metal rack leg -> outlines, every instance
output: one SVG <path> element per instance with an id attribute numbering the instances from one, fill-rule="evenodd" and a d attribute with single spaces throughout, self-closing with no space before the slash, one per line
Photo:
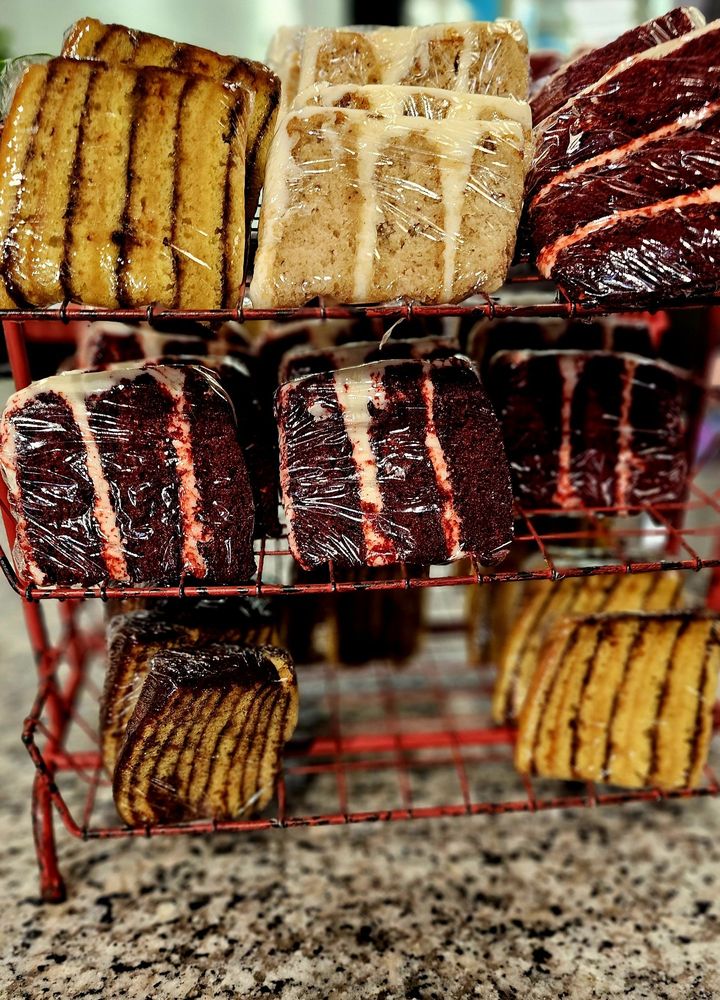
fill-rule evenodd
<path id="1" fill-rule="evenodd" d="M 37 773 L 33 782 L 32 815 L 33 833 L 39 870 L 40 884 L 40 895 L 44 902 L 62 903 L 66 898 L 65 884 L 59 870 L 58 865 L 53 823 L 53 808 L 50 790 L 50 778 L 45 774 Z"/>

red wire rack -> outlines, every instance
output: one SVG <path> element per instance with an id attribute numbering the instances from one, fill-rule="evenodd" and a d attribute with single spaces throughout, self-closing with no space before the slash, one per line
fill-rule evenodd
<path id="1" fill-rule="evenodd" d="M 54 814 L 72 835 L 86 839 L 208 833 L 531 811 L 719 794 L 717 737 L 702 787 L 662 794 L 658 789 L 620 790 L 520 779 L 511 767 L 514 732 L 489 722 L 489 672 L 468 667 L 461 636 L 447 631 L 429 637 L 424 653 L 400 672 L 388 664 L 341 671 L 328 665 L 301 669 L 301 723 L 286 751 L 273 805 L 264 816 L 230 822 L 203 821 L 134 828 L 120 826 L 112 804 L 110 785 L 99 755 L 96 721 L 104 652 L 103 630 L 96 616 L 101 604 L 84 598 L 316 594 L 362 590 L 436 588 L 601 574 L 712 569 L 709 604 L 720 607 L 720 492 L 704 468 L 697 469 L 685 503 L 640 506 L 621 518 L 613 508 L 589 508 L 571 517 L 554 511 L 516 508 L 516 549 L 525 552 L 529 568 L 501 567 L 493 573 L 468 562 L 454 568 L 402 566 L 396 579 L 351 581 L 329 566 L 326 579 L 305 582 L 291 576 L 292 559 L 284 539 L 258 542 L 256 578 L 229 586 L 120 587 L 38 588 L 22 579 L 6 554 L 0 555 L 0 566 L 20 597 L 39 676 L 38 693 L 24 726 L 23 738 L 36 768 L 31 801 L 42 898 L 54 902 L 66 897 L 55 845 Z M 245 309 L 180 312 L 159 309 L 83 311 L 82 319 L 169 320 L 340 318 L 360 315 L 391 320 L 416 316 L 588 316 L 606 313 L 607 309 L 588 309 L 561 297 L 541 302 L 540 285 L 532 303 L 505 303 L 496 298 L 449 308 L 401 303 L 372 307 L 325 306 L 279 311 Z M 32 335 L 50 321 L 66 323 L 79 317 L 65 304 L 58 310 L 0 312 L 16 387 L 30 383 L 24 321 L 40 320 Z M 43 604 L 59 600 L 59 630 L 53 639 Z M 14 527 L 0 483 L 0 507 L 11 547 Z M 678 306 L 691 309 L 703 304 L 695 300 Z M 534 276 L 520 275 L 515 282 L 536 281 Z M 621 311 L 638 311 L 630 304 Z"/>

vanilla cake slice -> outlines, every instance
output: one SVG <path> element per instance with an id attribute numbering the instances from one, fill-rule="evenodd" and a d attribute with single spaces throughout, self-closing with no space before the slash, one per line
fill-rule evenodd
<path id="1" fill-rule="evenodd" d="M 256 259 L 250 295 L 255 307 L 297 307 L 317 295 L 347 302 L 378 302 L 403 297 L 427 303 L 457 302 L 476 292 L 492 292 L 503 284 L 513 253 L 524 185 L 524 134 L 518 122 L 446 120 L 404 117 L 384 118 L 362 110 L 309 107 L 286 115 L 277 132 L 269 156 Z"/>

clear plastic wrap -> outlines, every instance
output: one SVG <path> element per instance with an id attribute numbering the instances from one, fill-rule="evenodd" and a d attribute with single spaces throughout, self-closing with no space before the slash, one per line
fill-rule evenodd
<path id="1" fill-rule="evenodd" d="M 502 285 L 513 255 L 524 182 L 524 135 L 517 122 L 382 118 L 361 110 L 311 107 L 287 115 L 280 125 L 269 154 L 256 257 L 250 295 L 255 307 L 284 307 L 301 305 L 318 294 L 346 302 L 378 302 L 404 297 L 424 303 L 457 302 L 476 292 L 491 292 Z"/>
<path id="2" fill-rule="evenodd" d="M 526 99 L 528 94 L 529 66 L 527 38 L 519 21 L 498 20 L 493 22 L 462 22 L 416 27 L 383 27 L 363 32 L 357 30 L 324 28 L 312 29 L 304 32 L 297 78 L 297 92 L 317 82 L 344 84 L 389 84 L 422 85 L 470 93 L 480 93 Z"/>
<path id="3" fill-rule="evenodd" d="M 284 651 L 272 646 L 247 647 L 225 644 L 160 649 L 153 654 L 117 755 L 113 778 L 113 792 L 119 815 L 130 826 L 206 818 L 228 820 L 262 810 L 273 796 L 282 748 L 295 729 L 298 711 L 298 692 L 293 662 Z"/>
<path id="4" fill-rule="evenodd" d="M 220 583 L 249 579 L 255 570 L 252 543 L 254 514 L 252 494 L 231 401 L 212 372 L 194 365 L 175 367 L 158 365 L 92 373 L 70 372 L 37 382 L 9 398 L 0 427 L 0 462 L 16 524 L 15 559 L 20 577 L 38 585 L 84 586 L 108 582 L 143 583 L 173 583 L 185 576 Z"/>
<path id="5" fill-rule="evenodd" d="M 428 359 L 450 357 L 460 352 L 456 338 L 428 336 L 416 339 L 390 339 L 382 345 L 374 341 L 352 342 L 335 347 L 320 349 L 299 345 L 287 351 L 283 356 L 279 371 L 279 383 L 314 373 L 332 371 L 378 361 L 403 358 Z"/>
<path id="6" fill-rule="evenodd" d="M 466 359 L 456 357 L 437 361 L 403 360 L 380 362 L 302 378 L 282 385 L 275 396 L 280 440 L 280 477 L 291 551 L 303 568 L 310 569 L 332 560 L 339 565 L 386 565 L 402 562 L 426 564 L 454 561 L 470 553 L 486 563 L 500 562 L 512 537 L 512 505 L 509 474 L 498 424 L 475 370 Z"/>
<path id="7" fill-rule="evenodd" d="M 590 304 L 649 303 L 715 292 L 720 286 L 720 232 L 718 205 L 720 198 L 720 86 L 720 21 L 628 58 L 543 121 L 536 131 L 536 155 L 527 181 L 526 227 L 540 273 L 558 283 L 571 298 Z"/>
<path id="8" fill-rule="evenodd" d="M 174 70 L 127 66 L 60 58 L 27 68 L 18 86 L 0 140 L 0 307 L 46 307 L 69 298 L 95 306 L 141 306 L 157 303 L 168 307 L 197 308 L 235 307 L 240 296 L 244 274 L 246 146 L 252 96 L 239 84 L 227 84 Z"/>
<path id="9" fill-rule="evenodd" d="M 700 612 L 672 612 L 652 614 L 603 614 L 562 620 L 548 635 L 521 714 L 514 760 L 520 773 L 567 780 L 600 782 L 633 788 L 650 786 L 663 789 L 698 787 L 702 779 L 712 733 L 712 712 L 717 688 L 720 659 L 720 621 L 717 616 Z"/>
<path id="10" fill-rule="evenodd" d="M 576 351 L 509 351 L 496 354 L 488 370 L 487 385 L 502 424 L 503 436 L 512 471 L 515 494 L 526 506 L 577 510 L 587 507 L 609 507 L 621 512 L 644 504 L 683 501 L 691 459 L 690 417 L 696 410 L 700 389 L 685 372 L 664 363 L 628 354 Z"/>

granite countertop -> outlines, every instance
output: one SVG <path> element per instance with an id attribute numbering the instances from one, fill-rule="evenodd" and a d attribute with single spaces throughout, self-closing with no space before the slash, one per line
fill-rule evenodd
<path id="1" fill-rule="evenodd" d="M 204 839 L 77 842 L 59 830 L 58 845 L 69 901 L 55 906 L 39 903 L 29 815 L 30 762 L 19 740 L 20 722 L 32 699 L 34 681 L 16 602 L 5 588 L 0 594 L 4 628 L 3 653 L 4 696 L 0 705 L 0 875 L 5 895 L 0 917 L 0 996 L 11 998 L 196 998 L 277 996 L 285 998 L 499 998 L 720 998 L 720 899 L 717 891 L 720 878 L 720 800 L 699 799 L 681 803 L 333 828 L 298 829 Z"/>

